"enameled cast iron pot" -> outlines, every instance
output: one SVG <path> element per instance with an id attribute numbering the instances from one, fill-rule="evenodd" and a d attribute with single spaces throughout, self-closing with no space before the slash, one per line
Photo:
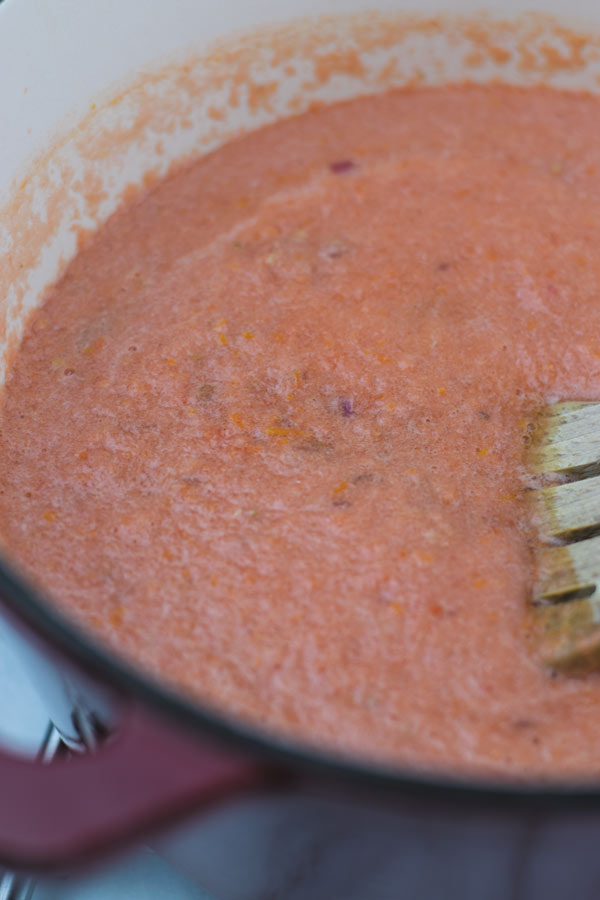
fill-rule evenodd
<path id="1" fill-rule="evenodd" d="M 9 629 L 61 735 L 75 748 L 90 730 L 111 732 L 96 752 L 47 766 L 0 751 L 0 862 L 28 870 L 58 869 L 122 847 L 149 832 L 161 852 L 220 900 L 431 898 L 548 900 L 575 896 L 582 900 L 600 897 L 600 784 L 554 786 L 493 784 L 386 770 L 294 746 L 202 708 L 116 659 L 63 619 L 11 569 L 9 559 L 0 568 L 1 627 Z M 0 300 L 4 361 L 20 335 L 23 320 L 76 247 L 74 226 L 92 227 L 111 214 L 124 187 L 197 151 L 211 148 L 242 127 L 255 127 L 287 111 L 286 103 L 299 89 L 270 58 L 270 77 L 281 78 L 281 90 L 269 108 L 252 109 L 243 102 L 219 125 L 205 111 L 221 76 L 219 101 L 224 107 L 223 78 L 238 76 L 251 57 L 262 68 L 276 29 L 294 17 L 368 12 L 363 0 L 252 0 L 84 0 L 0 0 Z M 385 51 L 397 55 L 399 84 L 411 76 L 408 58 L 433 80 L 462 77 L 463 38 L 445 42 L 434 26 Z M 360 21 L 380 22 L 373 13 L 365 20 L 297 24 L 298 41 L 286 45 L 306 53 L 306 33 L 319 35 L 310 47 L 345 50 Z M 494 2 L 387 2 L 377 4 L 385 15 L 413 9 L 418 15 L 500 13 Z M 333 100 L 374 88 L 367 66 L 360 78 L 342 66 L 339 74 L 300 101 Z M 582 1 L 569 3 L 569 21 L 582 30 L 600 30 L 600 4 Z M 593 84 L 591 73 L 577 67 L 555 72 L 554 82 L 577 86 Z M 467 75 L 524 79 L 516 69 L 497 72 L 492 62 Z M 84 192 L 87 170 L 104 180 L 101 200 Z M 562 0 L 535 1 L 536 12 L 564 14 Z M 530 4 L 508 0 L 501 14 L 516 17 Z M 234 31 L 259 33 L 236 42 Z M 226 40 L 211 56 L 205 55 L 216 40 Z M 535 41 L 536 27 L 530 21 L 524 31 Z M 181 78 L 181 61 L 192 61 Z"/>

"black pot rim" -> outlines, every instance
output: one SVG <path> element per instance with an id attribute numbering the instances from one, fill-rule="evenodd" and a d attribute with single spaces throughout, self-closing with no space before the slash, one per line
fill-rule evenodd
<path id="1" fill-rule="evenodd" d="M 200 737 L 216 739 L 235 750 L 247 752 L 284 769 L 352 787 L 384 789 L 387 794 L 411 794 L 424 802 L 463 808 L 474 804 L 494 811 L 522 809 L 529 812 L 535 807 L 600 811 L 600 781 L 578 782 L 500 780 L 478 776 L 471 777 L 387 767 L 381 764 L 342 757 L 295 742 L 291 742 L 243 722 L 217 712 L 153 679 L 103 646 L 71 621 L 36 590 L 4 559 L 0 559 L 0 607 L 4 606 L 32 637 L 42 641 L 46 648 L 71 663 L 102 686 L 115 690 L 121 697 L 141 702 L 147 708 L 165 716 L 174 724 Z"/>

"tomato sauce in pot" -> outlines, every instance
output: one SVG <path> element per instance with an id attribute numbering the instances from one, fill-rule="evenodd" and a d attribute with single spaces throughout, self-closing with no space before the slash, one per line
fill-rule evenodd
<path id="1" fill-rule="evenodd" d="M 600 399 L 600 99 L 548 89 L 462 86 L 389 92 L 314 111 L 246 135 L 171 175 L 115 214 L 83 248 L 30 321 L 6 383 L 0 427 L 0 529 L 4 550 L 66 611 L 144 668 L 208 703 L 294 739 L 391 764 L 528 777 L 600 776 L 600 677 L 551 677 L 529 652 L 526 608 L 532 585 L 535 538 L 525 511 L 524 430 L 533 412 L 551 399 Z"/>

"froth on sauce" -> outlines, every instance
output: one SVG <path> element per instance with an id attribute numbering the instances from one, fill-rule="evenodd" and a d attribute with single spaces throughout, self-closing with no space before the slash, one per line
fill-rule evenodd
<path id="1" fill-rule="evenodd" d="M 245 136 L 177 172 L 113 216 L 76 258 L 30 322 L 5 390 L 0 428 L 0 530 L 5 551 L 65 610 L 145 668 L 205 701 L 291 738 L 393 764 L 517 776 L 595 777 L 600 774 L 600 680 L 551 678 L 530 654 L 525 609 L 531 587 L 533 534 L 523 508 L 523 428 L 530 414 L 549 398 L 600 399 L 600 99 L 548 89 L 462 86 L 390 92 L 315 111 Z"/>

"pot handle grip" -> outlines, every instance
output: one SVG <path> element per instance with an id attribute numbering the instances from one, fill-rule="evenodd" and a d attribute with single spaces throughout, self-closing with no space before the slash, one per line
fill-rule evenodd
<path id="1" fill-rule="evenodd" d="M 135 704 L 122 705 L 114 734 L 92 753 L 46 764 L 16 756 L 0 749 L 0 861 L 9 868 L 36 871 L 57 868 L 83 861 L 122 845 L 193 810 L 200 811 L 236 793 L 264 785 L 271 780 L 273 772 L 253 759 L 188 735 Z"/>

